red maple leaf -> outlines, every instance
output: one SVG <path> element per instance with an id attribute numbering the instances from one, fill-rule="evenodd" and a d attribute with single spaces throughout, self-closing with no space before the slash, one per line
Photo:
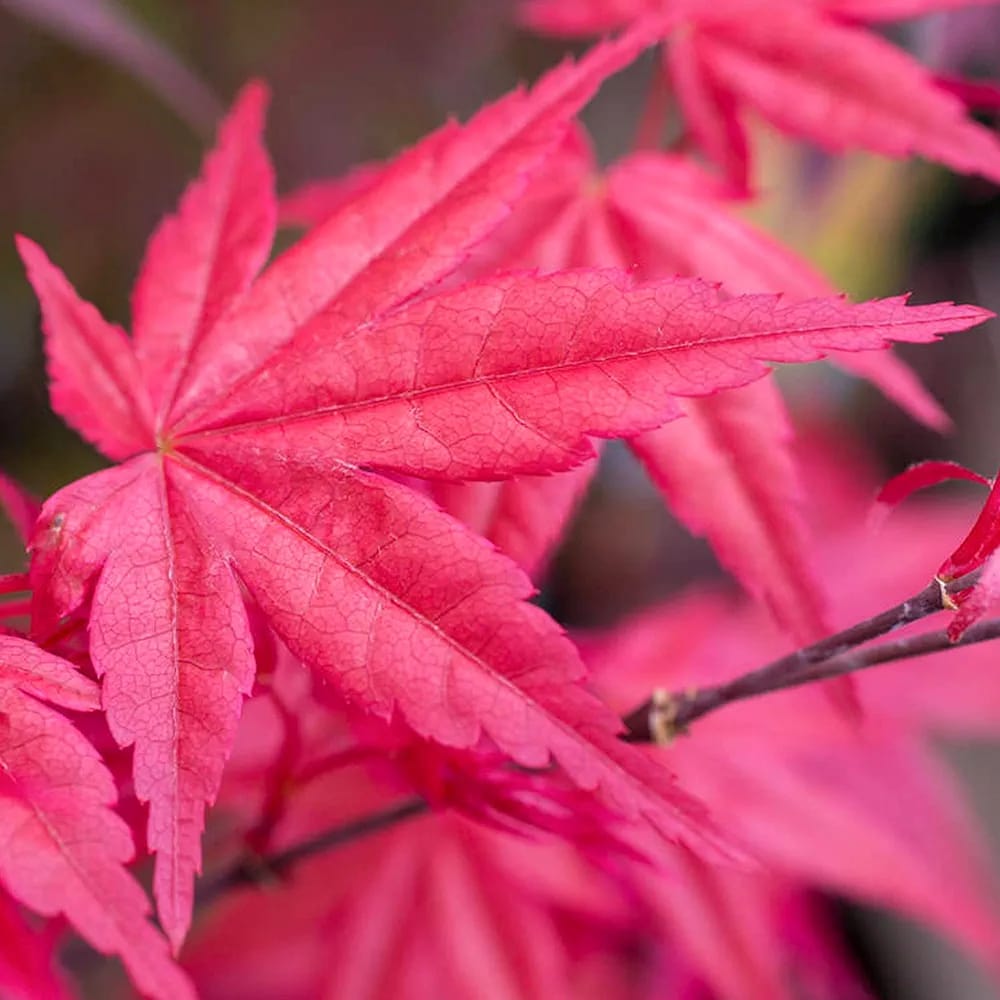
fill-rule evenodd
<path id="1" fill-rule="evenodd" d="M 963 172 L 978 173 L 1000 182 L 1000 139 L 967 116 L 964 103 L 910 56 L 854 22 L 892 20 L 946 8 L 969 6 L 986 0 L 872 0 L 684 0 L 523 0 L 520 13 L 527 24 L 546 33 L 574 36 L 606 32 L 653 11 L 670 14 L 668 42 L 663 64 L 685 113 L 688 130 L 709 157 L 721 166 L 736 188 L 745 191 L 749 181 L 749 143 L 746 132 L 747 112 L 757 113 L 788 134 L 802 137 L 833 152 L 862 147 L 887 156 L 921 155 Z"/>
<path id="2" fill-rule="evenodd" d="M 803 298 L 835 294 L 833 287 L 805 262 L 735 215 L 725 188 L 686 158 L 650 152 L 631 154 L 601 173 L 583 130 L 575 129 L 533 180 L 511 217 L 478 249 L 465 269 L 468 274 L 485 275 L 502 268 L 617 266 L 651 279 L 678 274 L 720 280 L 729 293 L 772 291 Z M 825 633 L 822 592 L 811 565 L 808 534 L 802 520 L 798 471 L 790 451 L 791 427 L 781 397 L 773 386 L 763 383 L 708 398 L 682 401 L 676 414 L 687 418 L 631 439 L 631 446 L 667 499 L 674 512 L 693 532 L 707 537 L 723 562 L 749 590 L 764 601 L 797 640 L 809 643 Z M 592 470 L 582 466 L 569 480 L 563 477 L 520 477 L 501 484 L 431 484 L 431 496 L 534 573 L 558 538 Z M 835 352 L 836 363 L 868 377 L 920 419 L 940 428 L 948 419 L 909 369 L 891 354 L 865 355 Z M 370 165 L 341 180 L 311 184 L 283 201 L 283 218 L 300 224 L 317 225 L 360 184 L 371 184 L 378 170 Z"/>
<path id="3" fill-rule="evenodd" d="M 134 746 L 135 792 L 150 805 L 147 844 L 157 855 L 154 888 L 163 925 L 176 946 L 188 928 L 206 804 L 214 799 L 254 667 L 247 597 L 292 651 L 347 699 L 384 718 L 397 712 L 422 736 L 461 748 L 486 737 L 517 762 L 534 768 L 555 759 L 571 778 L 628 816 L 643 815 L 668 835 L 715 838 L 664 768 L 617 740 L 618 718 L 578 683 L 585 672 L 571 643 L 542 611 L 527 603 L 531 583 L 515 566 L 416 492 L 381 473 L 452 480 L 486 479 L 569 468 L 594 454 L 587 437 L 632 434 L 657 426 L 677 410 L 672 395 L 705 395 L 763 377 L 767 361 L 812 360 L 833 349 L 880 349 L 891 340 L 927 341 L 985 319 L 982 309 L 944 305 L 907 308 L 900 298 L 852 306 L 837 299 L 788 304 L 771 295 L 724 300 L 712 286 L 680 281 L 637 283 L 618 272 L 588 271 L 493 278 L 438 292 L 432 290 L 501 219 L 534 168 L 604 76 L 630 60 L 649 38 L 645 28 L 549 74 L 529 93 L 518 91 L 482 111 L 466 126 L 448 125 L 408 152 L 257 278 L 270 244 L 275 207 L 268 164 L 259 141 L 264 94 L 250 87 L 228 120 L 201 176 L 151 242 L 135 291 L 133 339 L 81 301 L 36 245 L 22 239 L 20 248 L 42 306 L 54 408 L 119 465 L 72 484 L 47 501 L 31 546 L 34 611 L 39 634 L 89 601 L 90 649 L 111 731 L 120 744 Z"/>
<path id="4" fill-rule="evenodd" d="M 97 752 L 69 720 L 44 702 L 81 712 L 98 708 L 98 688 L 70 664 L 39 649 L 30 641 L 0 634 L 0 882 L 17 900 L 46 917 L 63 913 L 88 942 L 101 951 L 120 955 L 137 985 L 148 995 L 169 1000 L 194 996 L 189 984 L 168 955 L 167 943 L 147 920 L 149 907 L 146 895 L 123 867 L 133 856 L 132 838 L 126 826 L 110 809 L 116 798 L 115 784 Z"/>
<path id="5" fill-rule="evenodd" d="M 708 867 L 692 856 L 671 852 L 661 872 L 640 861 L 623 866 L 595 864 L 563 841 L 526 839 L 479 826 L 451 813 L 418 820 L 368 845 L 351 845 L 345 854 L 304 864 L 269 900 L 258 893 L 237 895 L 208 915 L 191 942 L 187 966 L 207 999 L 232 995 L 263 1000 L 277 989 L 294 1000 L 341 993 L 349 986 L 371 1000 L 394 998 L 573 998 L 609 996 L 636 999 L 708 995 L 726 1000 L 792 1000 L 806 981 L 818 999 L 841 1000 L 867 997 L 818 912 L 799 887 L 779 876 Z M 249 941 L 246 956 L 235 955 L 230 944 L 235 934 Z"/>
<path id="6" fill-rule="evenodd" d="M 983 683 L 984 658 L 967 668 L 954 655 L 892 665 L 862 678 L 871 726 L 862 733 L 845 727 L 810 691 L 722 710 L 666 752 L 697 772 L 731 826 L 752 837 L 766 865 L 748 870 L 707 864 L 686 850 L 652 844 L 651 862 L 609 853 L 605 841 L 592 853 L 586 839 L 513 838 L 440 813 L 346 848 L 346 853 L 306 860 L 274 894 L 235 893 L 208 913 L 188 952 L 191 971 L 208 996 L 268 996 L 279 980 L 289 996 L 305 998 L 354 983 L 366 996 L 479 996 L 493 982 L 502 996 L 636 996 L 681 995 L 679 982 L 709 983 L 715 995 L 736 1000 L 796 997 L 806 981 L 819 998 L 866 997 L 805 891 L 816 884 L 893 905 L 929 920 L 995 964 L 998 918 L 988 887 L 993 883 L 974 830 L 938 762 L 922 746 L 924 731 L 943 714 L 963 729 L 967 710 L 995 732 L 1000 720 L 1000 685 Z M 736 674 L 781 646 L 756 610 L 702 593 L 681 599 L 584 644 L 600 671 L 595 676 L 623 706 L 645 695 L 651 685 L 708 681 Z M 847 602 L 839 618 L 908 592 L 926 560 L 962 519 L 962 511 L 908 513 L 879 543 L 844 551 L 843 537 L 860 540 L 863 504 L 837 495 L 840 521 L 821 559 Z M 402 791 L 379 784 L 404 756 L 360 766 L 323 774 L 309 788 L 296 784 L 274 846 L 298 843 L 391 801 Z M 266 725 L 266 700 L 256 699 L 241 731 L 244 758 L 231 773 L 227 807 L 241 812 L 276 741 Z M 292 717 L 313 733 L 294 741 L 306 758 L 344 724 L 338 715 L 312 726 L 308 695 L 295 702 Z M 248 951 L 233 952 L 230 941 L 250 932 Z M 601 990 L 589 983 L 595 964 L 605 972 Z M 455 910 L 463 914 L 460 948 L 455 947 Z M 934 709 L 897 696 L 904 686 Z M 899 547 L 904 538 L 920 539 L 913 554 Z M 943 876 L 954 891 L 937 891 Z M 249 781 L 238 777 L 250 762 Z M 881 683 L 896 670 L 895 684 Z"/>

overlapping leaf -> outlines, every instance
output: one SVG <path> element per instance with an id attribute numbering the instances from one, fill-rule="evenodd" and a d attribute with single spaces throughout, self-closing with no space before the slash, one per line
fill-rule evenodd
<path id="1" fill-rule="evenodd" d="M 581 670 L 570 645 L 545 615 L 521 602 L 531 593 L 526 580 L 406 488 L 357 470 L 349 461 L 318 465 L 309 448 L 282 449 L 276 465 L 260 466 L 253 434 L 218 449 L 216 439 L 186 451 L 169 412 L 188 399 L 203 405 L 227 392 L 239 371 L 274 370 L 267 353 L 284 341 L 319 336 L 331 345 L 345 316 L 354 324 L 412 294 L 462 257 L 468 242 L 500 218 L 531 167 L 603 76 L 637 53 L 644 37 L 637 34 L 549 75 L 532 94 L 514 94 L 464 127 L 449 126 L 398 161 L 367 208 L 357 203 L 279 261 L 241 304 L 224 311 L 259 266 L 273 214 L 270 174 L 259 145 L 262 93 L 250 89 L 227 124 L 202 177 L 154 240 L 138 285 L 136 346 L 82 302 L 36 247 L 24 241 L 22 251 L 43 305 L 54 406 L 111 457 L 132 460 L 69 487 L 49 501 L 33 552 L 36 628 L 47 632 L 61 616 L 90 601 L 93 661 L 105 680 L 104 704 L 113 733 L 124 744 L 135 743 L 135 789 L 151 803 L 148 842 L 159 855 L 155 883 L 160 912 L 175 943 L 182 938 L 189 918 L 204 807 L 214 796 L 253 665 L 241 587 L 247 586 L 292 646 L 345 692 L 382 714 L 402 709 L 417 728 L 452 744 L 473 742 L 483 728 L 522 763 L 541 764 L 554 752 L 582 784 L 602 786 L 624 808 L 655 813 L 669 829 L 682 802 L 668 776 L 631 755 L 614 740 L 615 719 L 580 690 L 562 690 Z M 427 558 L 436 559 L 443 575 L 424 575 Z M 382 212 L 387 198 L 400 211 Z"/>
<path id="2" fill-rule="evenodd" d="M 186 978 L 171 961 L 165 941 L 148 921 L 147 897 L 123 866 L 132 859 L 133 845 L 127 826 L 110 810 L 116 796 L 113 780 L 94 749 L 64 716 L 43 702 L 74 710 L 93 710 L 99 701 L 96 686 L 67 663 L 42 651 L 26 640 L 0 634 L 0 881 L 16 899 L 45 917 L 63 913 L 87 941 L 101 951 L 120 955 L 139 988 L 149 995 L 168 1000 L 194 996 Z"/>
<path id="3" fill-rule="evenodd" d="M 433 792 L 437 812 L 330 855 L 305 861 L 273 898 L 249 893 L 224 901 L 209 914 L 190 944 L 190 968 L 207 999 L 235 989 L 249 997 L 265 997 L 280 974 L 285 996 L 338 995 L 346 989 L 366 998 L 434 995 L 448 998 L 611 995 L 646 1000 L 690 986 L 709 984 L 726 1000 L 792 998 L 796 982 L 807 981 L 817 997 L 842 998 L 861 995 L 819 914 L 785 880 L 761 872 L 707 867 L 686 851 L 674 851 L 660 841 L 646 844 L 655 865 L 614 844 L 611 817 L 593 816 L 578 796 L 563 809 L 571 840 L 559 825 L 538 824 L 529 837 L 481 827 L 444 809 L 463 809 L 481 797 L 477 814 L 487 818 L 490 789 L 472 767 L 459 788 L 454 773 Z M 247 812 L 247 791 L 269 759 L 294 774 L 315 774 L 308 761 L 330 759 L 322 749 L 331 729 L 341 730 L 342 719 L 301 693 L 291 703 L 302 730 L 290 741 L 296 749 L 290 762 L 265 704 L 253 703 L 241 733 L 240 754 L 227 774 L 222 803 L 240 816 Z M 278 843 L 294 842 L 396 800 L 400 778 L 374 762 L 316 776 L 285 802 Z M 524 784 L 524 809 L 556 818 L 562 784 L 554 772 L 530 775 L 496 772 L 501 781 Z M 236 927 L 250 928 L 250 956 L 235 956 L 227 945 Z M 402 748 L 444 762 L 454 756 L 402 736 Z M 404 779 L 415 772 L 406 752 L 393 754 Z M 462 923 L 462 948 L 455 948 L 455 919 Z M 413 787 L 427 795 L 434 780 Z M 538 825 L 559 837 L 539 837 Z M 310 724 L 320 714 L 326 725 Z"/>
<path id="4" fill-rule="evenodd" d="M 698 274 L 723 281 L 729 292 L 776 291 L 802 298 L 832 294 L 832 288 L 807 264 L 729 212 L 723 187 L 684 158 L 650 153 L 632 154 L 600 175 L 584 133 L 575 129 L 538 175 L 510 219 L 478 249 L 467 269 L 483 276 L 504 268 L 600 266 L 637 267 L 645 277 Z M 789 446 L 791 432 L 780 396 L 768 386 L 759 386 L 716 397 L 681 403 L 687 418 L 633 439 L 631 444 L 688 528 L 709 538 L 724 564 L 755 594 L 764 600 L 798 641 L 810 642 L 823 632 L 822 595 L 810 565 L 808 540 L 799 508 L 801 489 Z M 555 478 L 519 477 L 494 487 L 433 484 L 431 494 L 449 510 L 521 560 L 527 541 L 552 545 L 571 510 L 574 487 Z M 948 419 L 906 366 L 888 353 L 865 355 L 838 352 L 836 362 L 870 378 L 919 418 L 939 427 Z M 356 182 L 351 178 L 311 186 L 285 203 L 299 223 L 318 224 Z M 532 513 L 535 527 L 528 533 L 525 524 Z"/>
<path id="5" fill-rule="evenodd" d="M 22 253 L 42 305 L 55 406 L 69 422 L 122 464 L 67 487 L 47 502 L 32 545 L 37 628 L 46 632 L 64 614 L 89 606 L 92 660 L 104 683 L 104 706 L 116 740 L 135 747 L 135 789 L 151 805 L 147 842 L 158 853 L 155 884 L 159 912 L 175 945 L 187 931 L 205 804 L 213 800 L 254 666 L 246 595 L 293 652 L 351 702 L 386 718 L 397 712 L 421 735 L 454 746 L 470 746 L 485 737 L 520 764 L 536 767 L 554 758 L 572 779 L 627 816 L 643 815 L 668 836 L 716 837 L 660 764 L 616 740 L 617 718 L 578 683 L 584 669 L 561 630 L 528 600 L 531 584 L 516 567 L 412 490 L 379 473 L 459 480 L 568 469 L 594 454 L 588 436 L 626 436 L 657 426 L 678 412 L 674 396 L 704 395 L 763 377 L 769 361 L 814 360 L 830 350 L 879 350 L 892 340 L 926 341 L 983 320 L 983 310 L 945 305 L 909 308 L 899 299 L 852 306 L 836 299 L 789 304 L 769 295 L 725 300 L 709 285 L 677 281 L 637 283 L 617 272 L 586 271 L 485 280 L 442 292 L 429 292 L 502 217 L 532 169 L 603 77 L 633 57 L 649 37 L 643 28 L 488 108 L 464 127 L 448 126 L 411 150 L 256 280 L 273 215 L 270 174 L 259 146 L 261 93 L 249 89 L 230 119 L 201 179 L 153 241 L 138 285 L 134 342 L 81 301 L 37 247 L 23 240 Z"/>
<path id="6" fill-rule="evenodd" d="M 636 977 L 637 961 L 670 996 L 693 983 L 729 1000 L 796 996 L 804 981 L 819 998 L 867 996 L 803 889 L 817 883 L 866 899 L 875 899 L 928 919 L 994 965 L 998 919 L 989 889 L 993 882 L 977 837 L 941 766 L 922 746 L 922 731 L 948 716 L 952 731 L 1000 725 L 1000 685 L 984 681 L 985 660 L 968 666 L 950 656 L 885 668 L 898 676 L 886 686 L 884 670 L 862 678 L 870 725 L 862 732 L 846 727 L 811 690 L 728 708 L 698 725 L 667 752 L 709 792 L 728 825 L 752 836 L 771 872 L 713 867 L 684 851 L 678 855 L 657 843 L 652 855 L 664 870 L 626 858 L 618 865 L 604 847 L 591 859 L 584 836 L 574 840 L 584 859 L 559 845 L 532 843 L 477 831 L 442 815 L 350 848 L 351 855 L 313 859 L 278 898 L 297 923 L 279 920 L 272 898 L 246 895 L 223 905 L 193 946 L 193 970 L 211 997 L 235 981 L 252 997 L 273 964 L 295 946 L 303 956 L 295 976 L 303 997 L 317 993 L 316 983 L 362 982 L 372 998 L 407 990 L 409 982 L 435 982 L 437 993 L 458 999 L 484 991 L 482 969 L 500 964 L 502 984 L 538 959 L 532 945 L 543 940 L 559 974 L 545 982 L 554 995 L 591 995 L 581 977 L 597 963 L 605 974 L 593 995 L 649 997 Z M 691 595 L 583 645 L 609 698 L 624 711 L 653 687 L 716 682 L 785 648 L 756 610 L 713 595 Z M 862 545 L 864 498 L 871 493 L 863 471 L 848 470 L 856 495 L 845 496 L 812 464 L 812 479 L 825 483 L 832 533 L 819 555 L 840 599 L 837 616 L 846 622 L 919 586 L 928 561 L 963 520 L 962 512 L 904 511 L 881 539 Z M 378 791 L 354 774 L 329 774 L 308 792 L 296 791 L 281 831 L 291 842 L 379 804 Z M 449 979 L 455 960 L 438 952 L 453 937 L 440 917 L 455 893 L 450 877 L 465 883 L 462 898 L 476 915 L 462 968 L 481 971 L 470 981 Z M 484 909 L 479 903 L 480 877 L 500 866 L 504 885 L 517 886 L 517 929 L 532 928 L 530 941 L 512 933 L 506 901 Z M 237 926 L 253 926 L 257 935 L 251 970 L 229 955 L 225 942 Z M 275 745 L 261 724 L 260 706 L 242 733 L 248 747 Z M 401 982 L 384 949 L 390 941 L 408 973 Z M 326 948 L 333 939 L 343 960 L 331 979 Z M 244 783 L 233 774 L 232 807 L 245 808 Z M 582 949 L 567 966 L 562 949 L 575 940 Z M 438 957 L 426 966 L 413 958 L 418 951 Z M 339 724 L 329 723 L 312 729 L 323 735 Z M 549 938 L 553 923 L 559 930 L 559 947 Z M 371 870 L 385 874 L 385 880 L 357 874 Z M 941 876 L 951 892 L 938 892 Z"/>
<path id="7" fill-rule="evenodd" d="M 722 3 L 705 0 L 526 0 L 521 9 L 525 22 L 541 31 L 565 35 L 603 33 L 655 9 L 673 14 L 665 66 L 683 106 L 689 131 L 740 190 L 748 185 L 749 164 L 746 112 L 756 112 L 784 131 L 836 152 L 859 147 L 892 157 L 921 155 L 960 171 L 980 174 L 1000 182 L 1000 139 L 967 117 L 964 105 L 906 53 L 850 21 L 889 20 L 967 4 L 949 1 L 868 3 L 837 0 L 802 3 L 792 0 L 728 0 Z"/>

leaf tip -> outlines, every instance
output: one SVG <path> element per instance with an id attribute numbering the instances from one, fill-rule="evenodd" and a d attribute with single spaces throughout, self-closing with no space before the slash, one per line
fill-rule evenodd
<path id="1" fill-rule="evenodd" d="M 235 98 L 232 106 L 231 117 L 242 113 L 263 118 L 271 101 L 271 92 L 269 84 L 263 78 L 253 77 L 243 84 Z"/>
<path id="2" fill-rule="evenodd" d="M 23 234 L 17 233 L 14 237 L 15 247 L 25 267 L 30 271 L 33 265 L 41 259 L 47 259 L 44 251 L 38 243 Z"/>

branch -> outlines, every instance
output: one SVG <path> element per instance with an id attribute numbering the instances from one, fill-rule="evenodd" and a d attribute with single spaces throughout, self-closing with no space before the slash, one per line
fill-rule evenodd
<path id="1" fill-rule="evenodd" d="M 197 891 L 197 902 L 199 906 L 207 905 L 231 889 L 280 882 L 291 866 L 302 860 L 392 827 L 408 819 L 427 812 L 430 807 L 422 798 L 410 798 L 381 811 L 363 817 L 343 825 L 331 828 L 282 851 L 266 856 L 247 856 L 232 868 L 202 882 Z"/>
<path id="2" fill-rule="evenodd" d="M 945 630 L 899 639 L 863 649 L 848 648 L 825 659 L 818 659 L 809 652 L 848 634 L 863 634 L 865 628 L 910 605 L 911 601 L 816 645 L 789 655 L 726 683 L 693 691 L 672 693 L 662 692 L 655 695 L 625 718 L 626 733 L 623 738 L 629 742 L 666 742 L 685 731 L 692 722 L 728 704 L 789 688 L 848 675 L 884 663 L 939 652 L 1000 638 L 1000 619 L 985 621 L 967 630 L 959 640 L 952 641 Z M 884 629 L 873 637 L 891 630 Z"/>

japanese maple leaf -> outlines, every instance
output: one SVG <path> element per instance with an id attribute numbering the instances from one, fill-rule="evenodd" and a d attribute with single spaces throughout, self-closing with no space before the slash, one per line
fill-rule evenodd
<path id="1" fill-rule="evenodd" d="M 313 859 L 296 870 L 269 902 L 259 894 L 235 894 L 206 915 L 193 934 L 185 961 L 205 999 L 235 995 L 261 999 L 278 994 L 293 1000 L 317 997 L 414 998 L 522 1000 L 589 995 L 578 991 L 582 963 L 574 962 L 564 929 L 545 904 L 549 897 L 600 914 L 602 896 L 595 873 L 563 842 L 536 843 L 479 826 L 455 814 L 437 813 L 362 843 L 350 845 L 344 853 Z M 237 962 L 229 945 L 237 927 L 247 956 Z M 339 798 L 355 783 L 341 784 Z M 338 793 L 326 786 L 327 799 Z M 619 984 L 627 982 L 622 967 Z"/>
<path id="2" fill-rule="evenodd" d="M 522 846 L 453 815 L 420 821 L 424 829 L 402 831 L 394 848 L 383 852 L 373 883 L 352 895 L 337 916 L 328 940 L 335 974 L 326 981 L 327 996 L 342 991 L 362 997 L 487 997 L 530 1000 L 574 996 L 569 958 L 556 923 L 537 904 L 529 882 L 535 865 L 525 866 Z M 578 878 L 586 873 L 556 848 L 552 862 L 575 868 Z M 496 891 L 503 884 L 509 891 Z"/>
<path id="3" fill-rule="evenodd" d="M 724 301 L 709 285 L 677 281 L 638 283 L 613 270 L 507 276 L 431 291 L 500 220 L 525 180 L 602 78 L 631 59 L 649 38 L 643 28 L 483 110 L 467 126 L 447 125 L 395 161 L 381 177 L 256 278 L 271 241 L 275 207 L 269 167 L 259 141 L 263 95 L 251 87 L 235 108 L 200 178 L 151 241 L 135 292 L 132 340 L 81 301 L 36 245 L 22 239 L 21 251 L 42 306 L 54 408 L 118 465 L 65 488 L 47 502 L 33 540 L 32 579 L 39 631 L 89 602 L 90 654 L 103 683 L 103 701 L 112 734 L 134 748 L 135 792 L 151 805 L 146 842 L 157 855 L 154 888 L 163 925 L 176 946 L 188 926 L 205 806 L 213 799 L 254 669 L 246 596 L 291 650 L 347 699 L 385 718 L 397 712 L 423 737 L 467 747 L 484 735 L 519 764 L 535 767 L 556 759 L 571 778 L 628 816 L 643 815 L 669 836 L 714 837 L 663 768 L 617 740 L 618 718 L 577 683 L 585 672 L 570 641 L 542 611 L 527 603 L 531 583 L 515 566 L 413 490 L 379 473 L 453 480 L 486 479 L 569 468 L 594 454 L 587 436 L 634 434 L 662 423 L 677 411 L 672 395 L 703 395 L 764 376 L 766 361 L 812 360 L 831 349 L 878 350 L 894 339 L 925 341 L 983 320 L 984 310 L 946 305 L 907 308 L 899 298 L 851 307 L 838 299 L 788 304 L 771 295 Z"/>
<path id="4" fill-rule="evenodd" d="M 862 147 L 893 158 L 917 154 L 963 172 L 977 173 L 1000 182 L 1000 140 L 967 116 L 964 104 L 909 55 L 852 22 L 888 20 L 974 4 L 951 0 L 871 0 L 589 0 L 525 0 L 520 10 L 526 23 L 541 31 L 561 35 L 593 34 L 611 30 L 655 9 L 672 15 L 664 66 L 682 106 L 689 132 L 739 189 L 746 189 L 749 169 L 749 144 L 746 132 L 747 112 L 755 112 L 788 134 L 802 137 L 833 152 Z"/>
<path id="5" fill-rule="evenodd" d="M 731 1000 L 792 1000 L 806 981 L 817 998 L 866 997 L 817 909 L 792 879 L 756 868 L 710 867 L 689 852 L 659 842 L 642 844 L 648 859 L 617 846 L 607 818 L 587 836 L 594 802 L 567 802 L 574 835 L 568 839 L 553 822 L 559 813 L 541 787 L 559 774 L 507 771 L 506 784 L 535 782 L 535 801 L 524 794 L 520 837 L 508 811 L 496 824 L 487 807 L 504 778 L 490 788 L 454 775 L 432 790 L 431 757 L 459 756 L 405 736 L 391 757 L 372 758 L 364 771 L 357 761 L 339 770 L 316 770 L 314 763 L 336 759 L 325 747 L 331 731 L 344 731 L 342 712 L 323 707 L 294 676 L 284 665 L 276 676 L 290 712 L 274 713 L 263 698 L 253 700 L 241 726 L 238 752 L 226 776 L 220 807 L 231 817 L 243 815 L 269 759 L 282 771 L 289 744 L 299 759 L 290 772 L 292 792 L 266 854 L 397 803 L 407 787 L 429 797 L 436 813 L 348 847 L 343 853 L 314 857 L 292 870 L 277 895 L 253 893 L 222 900 L 206 917 L 187 949 L 187 962 L 206 998 L 238 991 L 241 996 L 267 996 L 280 975 L 283 996 L 341 995 L 349 983 L 358 997 L 433 996 L 448 1000 L 485 996 L 603 996 L 646 998 L 684 995 L 680 984 L 712 987 L 712 995 Z M 252 928 L 252 941 L 237 961 L 229 944 L 237 928 Z M 462 947 L 455 947 L 454 909 L 464 913 Z M 489 822 L 491 830 L 444 811 L 456 809 Z M 425 774 L 418 777 L 413 752 L 425 757 Z M 595 962 L 606 971 L 599 984 L 590 980 Z M 559 834 L 559 840 L 537 836 L 540 829 Z M 298 730 L 291 736 L 279 719 L 285 718 Z M 313 724 L 317 714 L 326 714 L 326 725 Z"/>
<path id="6" fill-rule="evenodd" d="M 293 787 L 264 854 L 394 803 L 417 790 L 434 795 L 436 812 L 393 831 L 348 845 L 345 853 L 320 855 L 294 869 L 265 909 L 258 894 L 229 894 L 204 916 L 185 952 L 185 960 L 206 998 L 218 995 L 311 997 L 329 995 L 471 997 L 569 996 L 570 964 L 557 927 L 537 902 L 541 873 L 548 864 L 547 884 L 577 881 L 574 897 L 600 898 L 588 885 L 587 870 L 570 845 L 551 839 L 540 850 L 522 837 L 502 836 L 449 811 L 460 802 L 432 775 L 434 754 L 461 762 L 461 755 L 401 733 L 390 757 L 384 730 L 368 746 L 376 752 L 344 767 L 321 766 L 338 755 L 329 753 L 330 736 L 351 731 L 343 710 L 321 703 L 288 656 L 278 665 L 275 690 L 285 706 L 278 712 L 268 698 L 255 698 L 248 706 L 220 799 L 220 810 L 253 826 L 253 796 L 275 771 L 286 772 L 285 787 Z M 561 781 L 558 771 L 530 773 L 508 767 L 495 771 L 498 783 Z M 232 963 L 223 944 L 241 923 L 246 962 Z M 471 795 L 484 784 L 471 781 L 464 788 Z M 496 790 L 489 787 L 482 796 L 483 807 Z M 553 809 L 540 794 L 539 811 Z M 581 819 L 566 811 L 569 823 Z"/>
<path id="7" fill-rule="evenodd" d="M 115 785 L 96 750 L 64 716 L 45 703 L 83 712 L 98 708 L 98 688 L 67 662 L 43 651 L 25 639 L 0 634 L 0 884 L 24 905 L 45 916 L 64 914 L 84 938 L 100 951 L 120 955 L 135 983 L 145 994 L 169 1000 L 194 996 L 188 981 L 169 957 L 167 943 L 147 920 L 149 906 L 145 895 L 123 866 L 132 859 L 133 845 L 129 830 L 110 808 L 116 797 Z M 0 957 L 0 985 L 4 980 L 3 961 Z M 61 995 L 52 978 L 52 996 Z M 32 982 L 36 991 L 47 977 Z M 16 995 L 8 984 L 3 995 Z"/>
<path id="8" fill-rule="evenodd" d="M 591 851 L 587 842 L 553 843 L 484 830 L 452 815 L 436 814 L 303 863 L 276 892 L 235 894 L 208 912 L 188 951 L 188 965 L 205 996 L 267 997 L 280 987 L 289 998 L 339 995 L 349 982 L 365 997 L 432 995 L 448 1000 L 493 995 L 599 997 L 715 996 L 727 1000 L 790 1000 L 803 992 L 833 1000 L 870 995 L 857 978 L 808 887 L 818 881 L 863 898 L 881 899 L 923 915 L 958 936 L 989 960 L 995 959 L 996 914 L 975 833 L 940 768 L 921 746 L 924 732 L 947 717 L 951 731 L 996 732 L 1000 722 L 1000 684 L 988 683 L 988 661 L 965 665 L 962 653 L 887 666 L 862 678 L 875 748 L 866 733 L 848 730 L 811 694 L 783 696 L 786 705 L 751 704 L 727 722 L 725 709 L 705 734 L 701 723 L 668 752 L 729 768 L 755 775 L 734 791 L 741 816 L 767 845 L 767 869 L 710 866 L 688 851 L 654 845 L 655 865 Z M 681 599 L 585 645 L 600 665 L 597 677 L 624 706 L 663 682 L 712 681 L 781 646 L 755 610 L 703 593 Z M 907 509 L 862 547 L 864 514 L 874 481 L 862 467 L 832 468 L 828 458 L 809 464 L 810 478 L 823 486 L 821 513 L 832 541 L 820 550 L 823 572 L 833 576 L 843 621 L 919 587 L 925 563 L 968 517 L 962 508 Z M 278 832 L 279 845 L 294 844 L 397 800 L 399 784 L 381 787 L 354 766 L 296 788 Z M 254 783 L 240 779 L 242 769 L 259 776 L 264 760 L 281 757 L 281 726 L 269 725 L 267 701 L 255 698 L 241 728 L 241 755 L 227 774 L 226 808 L 243 811 Z M 292 715 L 307 730 L 292 741 L 303 751 L 329 756 L 324 740 L 345 727 L 338 715 L 313 725 L 322 709 L 300 681 Z M 456 949 L 451 912 L 461 899 L 464 949 Z M 234 955 L 231 940 L 251 933 L 249 946 Z M 789 772 L 807 786 L 782 792 Z M 763 747 L 773 755 L 772 767 L 757 767 Z M 944 872 L 955 893 L 935 892 Z M 367 769 L 385 780 L 386 760 Z M 281 667 L 279 689 L 297 676 Z"/>
<path id="9" fill-rule="evenodd" d="M 613 997 L 641 1000 L 692 995 L 731 1000 L 795 1000 L 804 981 L 823 1000 L 867 997 L 833 936 L 800 888 L 781 877 L 700 866 L 687 871 L 673 861 L 665 872 L 636 861 L 609 878 L 608 868 L 563 842 L 528 840 L 472 824 L 457 815 L 436 814 L 402 827 L 368 845 L 351 845 L 347 854 L 304 863 L 273 898 L 245 893 L 210 912 L 191 942 L 188 965 L 206 1000 L 238 993 L 245 998 L 273 996 L 276 980 L 289 1000 L 350 995 L 370 999 L 435 996 L 444 1000 Z M 251 933 L 248 959 L 233 954 L 231 940 Z M 366 872 L 368 877 L 345 877 L 344 869 Z"/>
<path id="10" fill-rule="evenodd" d="M 803 298 L 833 294 L 833 288 L 807 264 L 729 211 L 725 189 L 686 158 L 653 153 L 630 154 L 601 174 L 586 135 L 577 128 L 539 171 L 510 218 L 476 251 L 465 272 L 484 276 L 500 268 L 608 266 L 637 269 L 643 276 L 698 275 L 722 281 L 729 292 L 777 291 Z M 790 450 L 791 426 L 775 387 L 762 384 L 682 404 L 685 419 L 633 439 L 631 444 L 676 513 L 693 532 L 707 536 L 723 562 L 753 593 L 764 600 L 799 642 L 808 643 L 824 633 L 821 592 L 808 557 L 808 540 L 799 508 L 800 486 Z M 533 573 L 543 566 L 593 469 L 584 466 L 567 477 L 520 477 L 499 485 L 431 483 L 430 494 L 449 512 L 465 521 Z M 948 419 L 908 368 L 890 354 L 862 355 L 837 352 L 836 362 L 873 380 L 919 418 L 939 427 Z M 312 184 L 284 199 L 284 219 L 306 225 L 318 225 L 358 184 L 371 184 L 378 170 L 370 166 L 341 180 Z"/>

